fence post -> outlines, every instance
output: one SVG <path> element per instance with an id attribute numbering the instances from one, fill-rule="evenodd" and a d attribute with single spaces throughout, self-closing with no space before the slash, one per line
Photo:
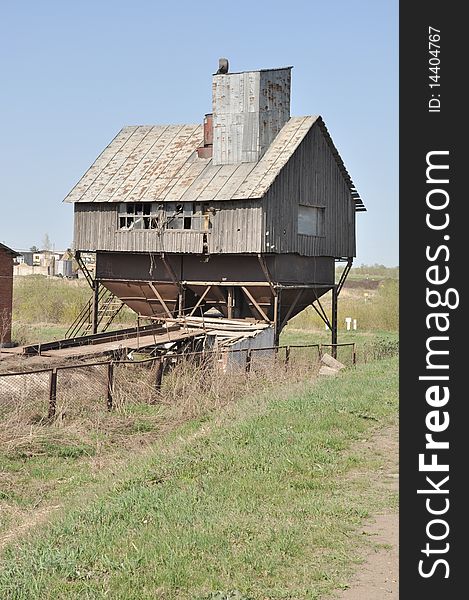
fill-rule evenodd
<path id="1" fill-rule="evenodd" d="M 165 360 L 163 356 L 157 361 L 156 368 L 154 388 L 154 394 L 152 393 L 148 403 L 152 404 L 157 404 L 159 399 L 161 390 Z"/>
<path id="2" fill-rule="evenodd" d="M 56 407 L 57 385 L 57 369 L 53 368 L 51 372 L 49 394 L 49 399 L 48 418 L 53 419 L 56 414 Z"/>
<path id="3" fill-rule="evenodd" d="M 356 365 L 356 350 L 355 343 L 353 344 L 353 348 L 352 361 L 353 365 Z"/>
<path id="4" fill-rule="evenodd" d="M 245 369 L 246 373 L 249 373 L 251 369 L 251 349 L 248 349 L 246 353 L 246 358 Z"/>
<path id="5" fill-rule="evenodd" d="M 290 346 L 288 346 L 286 347 L 285 360 L 285 368 L 288 368 L 290 357 L 290 353 L 291 349 Z"/>
<path id="6" fill-rule="evenodd" d="M 162 384 L 163 375 L 164 363 L 164 359 L 165 358 L 161 357 L 158 362 L 156 372 L 155 385 L 155 389 L 156 391 L 160 391 Z"/>
<path id="7" fill-rule="evenodd" d="M 113 361 L 108 362 L 107 375 L 107 408 L 110 412 L 113 407 L 113 378 L 114 366 Z"/>

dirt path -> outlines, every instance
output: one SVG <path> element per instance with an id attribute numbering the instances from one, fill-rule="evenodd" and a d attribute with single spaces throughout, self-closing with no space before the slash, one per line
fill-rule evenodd
<path id="1" fill-rule="evenodd" d="M 331 599 L 338 600 L 372 600 L 395 599 L 399 598 L 398 580 L 398 559 L 399 555 L 398 538 L 398 511 L 375 515 L 363 528 L 362 532 L 370 542 L 368 549 L 362 554 L 363 562 L 358 568 L 358 572 L 352 578 L 347 589 L 336 593 Z M 369 446 L 383 457 L 383 468 L 371 484 L 380 486 L 384 490 L 398 491 L 398 427 L 392 427 L 381 431 L 371 440 Z"/>

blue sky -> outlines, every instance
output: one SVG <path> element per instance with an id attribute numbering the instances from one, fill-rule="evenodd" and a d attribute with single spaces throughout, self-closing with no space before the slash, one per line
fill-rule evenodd
<path id="1" fill-rule="evenodd" d="M 231 3 L 98 0 L 14 1 L 3 1 L 0 25 L 0 109 L 1 131 L 0 156 L 0 241 L 19 250 L 41 245 L 46 232 L 57 250 L 71 245 L 73 234 L 73 208 L 61 201 L 121 126 L 140 124 L 199 123 L 211 108 L 211 74 L 217 69 L 219 56 L 228 56 L 233 71 L 293 65 L 291 115 L 321 114 L 369 211 L 357 215 L 357 265 L 379 263 L 394 267 L 398 261 L 398 0 L 361 0 L 262 2 L 240 0 Z"/>

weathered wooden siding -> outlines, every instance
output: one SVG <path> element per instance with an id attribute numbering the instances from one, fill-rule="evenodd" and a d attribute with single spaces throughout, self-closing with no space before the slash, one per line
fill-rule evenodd
<path id="1" fill-rule="evenodd" d="M 215 75 L 213 76 L 212 93 L 213 127 L 213 165 L 227 165 L 259 161 L 281 129 L 290 118 L 290 102 L 291 66 L 287 68 Z"/>
<path id="2" fill-rule="evenodd" d="M 263 215 L 261 201 L 255 202 L 250 201 L 242 203 L 237 201 L 217 203 L 209 244 L 210 253 L 257 253 L 262 251 L 263 231 Z"/>
<path id="3" fill-rule="evenodd" d="M 319 126 L 315 123 L 279 174 L 263 200 L 266 224 L 264 235 L 266 252 L 283 253 L 296 253 L 306 256 L 355 256 L 355 207 L 350 190 L 338 166 L 331 149 Z M 325 207 L 325 235 L 321 237 L 305 235 L 298 235 L 298 204 Z"/>
<path id="4" fill-rule="evenodd" d="M 74 246 L 76 250 L 89 251 L 101 250 L 108 251 L 187 253 L 202 254 L 204 233 L 190 230 L 165 230 L 160 234 L 154 230 L 121 231 L 117 230 L 118 220 L 118 205 L 98 203 L 80 204 L 76 203 L 75 208 Z M 212 219 L 212 228 L 207 234 L 210 253 L 260 253 L 263 238 L 262 229 L 262 210 L 260 202 L 247 201 L 242 207 L 239 202 L 221 202 L 216 204 L 216 212 Z"/>

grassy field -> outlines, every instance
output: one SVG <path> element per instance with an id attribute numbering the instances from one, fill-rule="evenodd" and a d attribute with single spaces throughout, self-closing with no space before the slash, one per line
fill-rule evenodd
<path id="1" fill-rule="evenodd" d="M 64 599 L 207 599 L 230 600 L 295 598 L 316 599 L 344 584 L 362 543 L 357 527 L 370 514 L 397 505 L 395 496 L 378 491 L 369 481 L 380 468 L 382 459 L 368 449 L 367 441 L 374 431 L 397 421 L 397 357 L 364 363 L 330 380 L 280 381 L 263 392 L 250 390 L 235 403 L 231 402 L 156 436 L 134 428 L 151 411 L 162 411 L 161 406 L 140 405 L 140 420 L 133 414 L 112 416 L 120 421 L 119 444 L 102 438 L 79 445 L 84 433 L 77 430 L 75 444 L 48 441 L 29 453 L 16 446 L 2 454 L 4 485 L 3 503 L 14 507 L 34 528 L 14 529 L 15 518 L 4 524 L 4 548 L 0 579 L 0 597 L 5 600 Z"/>
<path id="2" fill-rule="evenodd" d="M 45 406 L 25 403 L 2 408 L 0 430 L 0 598 L 7 600 L 98 599 L 231 600 L 318 599 L 345 585 L 364 541 L 358 529 L 367 516 L 397 507 L 395 495 L 370 484 L 383 467 L 383 456 L 369 448 L 374 433 L 397 422 L 398 270 L 375 265 L 354 268 L 339 300 L 339 343 L 355 342 L 358 365 L 331 379 L 318 379 L 315 349 L 292 351 L 290 367 L 234 374 L 175 369 L 165 380 L 159 403 L 151 404 L 153 393 L 138 370 L 128 380 L 127 390 L 109 414 L 103 397 L 88 399 L 91 381 L 72 386 L 75 396 L 52 423 L 43 420 Z M 59 339 L 90 296 L 86 282 L 35 277 L 16 278 L 13 335 L 19 343 Z M 282 332 L 281 344 L 330 344 L 330 334 L 311 309 L 295 317 Z M 351 365 L 351 347 L 338 348 L 338 359 Z M 358 320 L 357 331 L 345 331 L 346 315 Z M 81 389 L 85 400 L 75 401 Z M 326 310 L 331 300 L 322 298 Z"/>
<path id="3" fill-rule="evenodd" d="M 39 275 L 31 276 L 19 276 L 14 278 L 13 303 L 13 315 L 12 334 L 13 340 L 20 344 L 44 342 L 62 338 L 70 325 L 91 297 L 91 289 L 84 279 L 70 280 Z M 118 316 L 116 322 L 122 325 L 129 323 L 133 324 L 135 320 L 134 314 L 124 309 Z"/>

